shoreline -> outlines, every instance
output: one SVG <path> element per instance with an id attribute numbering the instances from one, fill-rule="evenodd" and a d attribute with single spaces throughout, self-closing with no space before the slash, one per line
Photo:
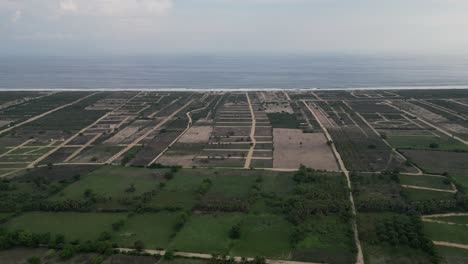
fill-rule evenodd
<path id="1" fill-rule="evenodd" d="M 233 92 L 260 91 L 340 91 L 347 90 L 345 91 L 362 90 L 461 90 L 468 89 L 468 85 L 449 85 L 447 86 L 399 86 L 377 87 L 360 87 L 338 88 L 318 88 L 314 87 L 308 88 L 211 88 L 213 89 L 207 88 L 0 88 L 0 92 L 17 91 L 142 91 L 175 92 L 226 92 L 224 91 Z"/>

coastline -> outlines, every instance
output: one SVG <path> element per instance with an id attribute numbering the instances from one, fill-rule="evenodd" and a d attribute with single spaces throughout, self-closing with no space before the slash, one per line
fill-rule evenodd
<path id="1" fill-rule="evenodd" d="M 137 91 L 180 92 L 236 92 L 259 91 L 341 91 L 345 90 L 349 91 L 360 90 L 456 90 L 454 89 L 461 90 L 468 89 L 468 85 L 449 85 L 445 86 L 399 86 L 377 87 L 360 87 L 338 88 L 319 88 L 315 87 L 307 88 L 216 88 L 212 89 L 204 88 L 0 88 L 0 92 L 17 91 L 99 91 Z"/>

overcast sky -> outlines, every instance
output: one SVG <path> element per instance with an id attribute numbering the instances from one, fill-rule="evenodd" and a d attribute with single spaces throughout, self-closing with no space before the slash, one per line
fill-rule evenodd
<path id="1" fill-rule="evenodd" d="M 468 54 L 468 0 L 0 0 L 0 54 L 94 54 L 111 53 L 134 54 L 190 53 L 267 53 L 350 54 Z"/>

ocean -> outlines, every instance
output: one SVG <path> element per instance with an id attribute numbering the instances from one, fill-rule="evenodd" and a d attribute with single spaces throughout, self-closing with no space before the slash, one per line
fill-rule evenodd
<path id="1" fill-rule="evenodd" d="M 468 58 L 426 57 L 375 57 L 353 56 L 301 56 L 297 55 L 283 56 L 180 56 L 102 56 L 70 57 L 8 56 L 0 57 L 0 89 L 170 89 L 264 89 L 275 88 L 279 89 L 310 88 L 324 89 L 337 88 L 377 88 L 400 87 L 468 87 Z"/>

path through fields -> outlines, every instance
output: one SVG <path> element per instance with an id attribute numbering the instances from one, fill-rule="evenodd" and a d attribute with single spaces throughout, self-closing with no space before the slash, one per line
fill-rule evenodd
<path id="1" fill-rule="evenodd" d="M 213 255 L 209 254 L 198 253 L 182 252 L 177 251 L 173 253 L 176 256 L 188 258 L 210 259 L 213 259 Z M 318 264 L 320 263 L 308 262 L 293 261 L 283 260 L 276 260 L 268 259 L 267 258 L 266 263 L 271 264 Z M 151 250 L 147 249 L 149 250 L 145 250 L 142 252 L 147 253 L 153 255 L 159 255 L 163 256 L 166 252 L 167 251 L 161 250 Z M 134 249 L 126 248 L 116 248 L 121 252 L 130 252 L 135 251 Z M 243 261 L 242 257 L 237 256 L 233 258 L 237 262 L 241 262 Z M 245 258 L 249 261 L 255 260 L 254 259 L 254 258 Z"/>
<path id="2" fill-rule="evenodd" d="M 364 264 L 364 260 L 358 232 L 357 228 L 356 217 L 356 212 L 354 200 L 351 189 L 352 188 L 350 179 L 349 172 L 346 168 L 342 159 L 339 153 L 336 148 L 334 143 L 332 143 L 331 146 L 333 152 L 336 158 L 343 173 L 345 174 L 349 191 L 349 198 L 351 205 L 352 213 L 354 217 L 351 219 L 352 223 L 354 235 L 355 242 L 358 250 L 357 255 L 356 264 Z M 312 114 L 323 131 L 326 137 L 329 141 L 333 142 L 332 137 L 324 126 L 321 122 L 312 108 L 308 105 L 306 101 L 302 101 L 306 107 Z"/>
<path id="3" fill-rule="evenodd" d="M 154 127 L 150 129 L 145 133 L 130 144 L 122 150 L 110 158 L 104 163 L 108 164 L 111 164 L 112 162 L 120 157 L 140 142 L 147 137 L 152 133 L 160 128 L 175 116 L 181 111 L 193 102 L 194 100 L 192 99 L 187 103 L 172 113 L 172 114 L 168 116 L 162 121 Z"/>
<path id="4" fill-rule="evenodd" d="M 244 168 L 250 168 L 251 164 L 252 156 L 253 158 L 254 151 L 256 144 L 255 134 L 256 128 L 256 119 L 252 103 L 248 94 L 249 93 L 244 94 L 246 95 L 250 111 L 251 115 L 251 119 L 252 123 L 251 126 L 250 139 L 251 139 L 249 152 L 248 152 L 245 163 Z"/>

